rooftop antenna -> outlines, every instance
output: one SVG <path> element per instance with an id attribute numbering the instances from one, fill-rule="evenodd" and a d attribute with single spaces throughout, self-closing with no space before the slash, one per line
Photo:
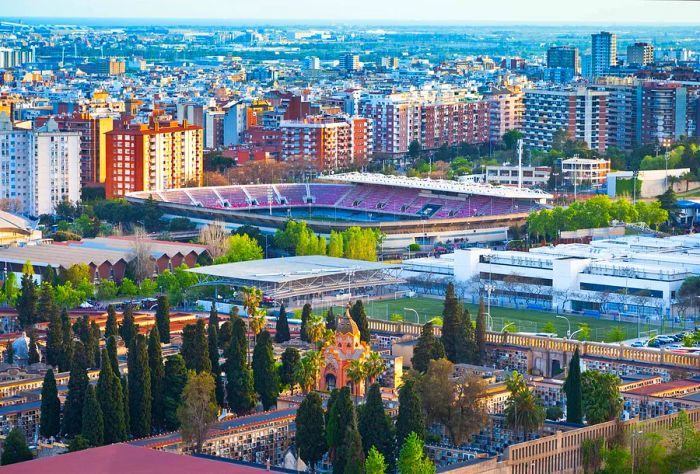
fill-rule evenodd
<path id="1" fill-rule="evenodd" d="M 522 170 L 522 166 L 523 144 L 523 139 L 521 138 L 522 139 L 518 139 L 517 145 L 518 157 L 518 190 L 522 189 L 522 176 L 523 178 Z"/>

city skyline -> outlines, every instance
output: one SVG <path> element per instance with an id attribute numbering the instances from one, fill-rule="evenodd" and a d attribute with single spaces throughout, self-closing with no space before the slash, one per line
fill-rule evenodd
<path id="1" fill-rule="evenodd" d="M 477 4 L 464 0 L 439 0 L 429 9 L 423 9 L 420 0 L 389 0 L 379 4 L 367 0 L 328 3 L 317 0 L 301 0 L 293 4 L 279 0 L 263 0 L 254 3 L 222 5 L 213 0 L 202 0 L 194 10 L 186 3 L 158 0 L 147 2 L 140 0 L 108 1 L 97 4 L 84 0 L 71 0 L 56 2 L 38 0 L 29 7 L 23 4 L 6 5 L 2 17 L 69 19 L 153 19 L 192 20 L 195 24 L 207 19 L 215 22 L 230 21 L 302 21 L 414 23 L 485 24 L 544 24 L 555 23 L 578 24 L 694 24 L 692 19 L 700 17 L 700 3 L 674 0 L 619 0 L 615 2 L 600 0 L 589 0 L 586 9 L 572 8 L 572 4 L 545 0 L 535 0 L 526 4 L 513 0 L 504 0 L 496 6 L 489 4 Z"/>

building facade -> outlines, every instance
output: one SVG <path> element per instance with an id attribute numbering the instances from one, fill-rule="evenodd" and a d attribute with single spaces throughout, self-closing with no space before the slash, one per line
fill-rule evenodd
<path id="1" fill-rule="evenodd" d="M 579 75 L 581 71 L 581 64 L 579 50 L 578 48 L 570 46 L 553 46 L 548 49 L 547 54 L 547 68 L 554 69 L 559 68 L 571 70 L 574 75 Z"/>
<path id="2" fill-rule="evenodd" d="M 605 32 L 601 32 L 592 35 L 591 62 L 591 73 L 592 77 L 598 77 L 607 75 L 612 67 L 617 64 L 617 37 L 615 33 Z"/>
<path id="3" fill-rule="evenodd" d="M 654 47 L 648 43 L 638 43 L 640 42 L 627 46 L 627 63 L 631 65 L 646 66 L 654 62 Z"/>

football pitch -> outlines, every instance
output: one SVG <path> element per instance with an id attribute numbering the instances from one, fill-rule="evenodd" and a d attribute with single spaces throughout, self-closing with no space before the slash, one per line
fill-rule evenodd
<path id="1" fill-rule="evenodd" d="M 443 308 L 443 301 L 439 299 L 418 297 L 379 301 L 369 301 L 365 306 L 367 316 L 376 319 L 390 320 L 392 315 L 399 315 L 407 322 L 416 322 L 416 312 L 420 323 L 424 323 L 429 320 L 441 315 Z M 495 307 L 491 306 L 492 330 L 501 331 L 507 324 L 514 323 L 507 330 L 521 332 L 544 332 L 545 324 L 552 323 L 559 337 L 566 337 L 568 325 L 566 320 L 559 318 L 553 313 L 531 310 Z M 579 329 L 579 325 L 583 323 L 588 324 L 590 331 L 590 341 L 604 341 L 612 328 L 619 328 L 625 333 L 626 339 L 636 338 L 638 328 L 636 323 L 614 321 L 595 317 L 566 314 L 571 326 L 571 333 Z M 478 305 L 466 304 L 472 319 L 475 320 L 478 313 Z M 654 325 L 650 326 L 646 323 L 642 322 L 639 327 L 642 337 L 648 330 L 659 329 Z"/>

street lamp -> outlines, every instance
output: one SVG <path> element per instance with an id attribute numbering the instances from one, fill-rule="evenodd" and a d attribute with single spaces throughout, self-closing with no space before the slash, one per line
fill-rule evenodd
<path id="1" fill-rule="evenodd" d="M 403 307 L 404 311 L 410 311 L 414 313 L 416 317 L 416 323 L 419 324 L 420 324 L 419 314 L 418 313 L 415 309 L 409 308 L 404 308 Z"/>
<path id="2" fill-rule="evenodd" d="M 491 332 L 493 320 L 490 312 L 491 300 L 491 296 L 492 292 L 496 289 L 495 285 L 491 283 L 487 283 L 484 287 L 487 293 L 487 314 L 486 312 L 488 329 Z"/>
<path id="3" fill-rule="evenodd" d="M 569 319 L 565 316 L 561 315 L 556 315 L 556 318 L 563 319 L 565 319 L 567 322 L 568 327 L 567 332 L 567 339 L 570 339 L 571 337 L 571 328 Z"/>

